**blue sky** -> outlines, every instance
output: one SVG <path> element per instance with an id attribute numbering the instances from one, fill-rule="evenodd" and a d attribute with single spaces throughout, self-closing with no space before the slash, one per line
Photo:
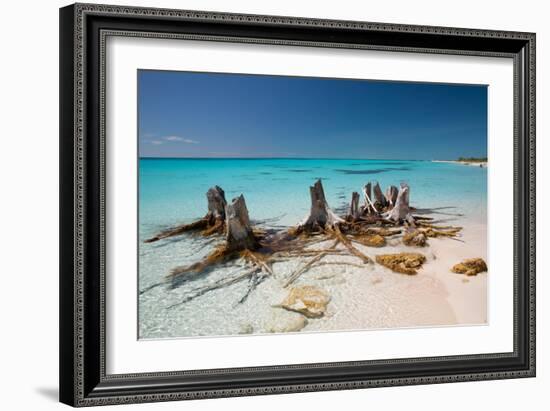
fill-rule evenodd
<path id="1" fill-rule="evenodd" d="M 460 156 L 487 156 L 487 87 L 482 85 L 459 85 L 290 77 L 139 70 L 138 75 L 139 146 L 141 157 L 267 157 L 409 159 L 454 159 Z"/>

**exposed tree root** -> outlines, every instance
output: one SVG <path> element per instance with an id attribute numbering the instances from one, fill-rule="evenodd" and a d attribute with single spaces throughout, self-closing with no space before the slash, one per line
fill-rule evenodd
<path id="1" fill-rule="evenodd" d="M 270 274 L 270 275 L 274 275 L 272 268 L 268 265 L 267 260 L 261 255 L 257 253 L 255 253 L 247 249 L 246 249 L 241 252 L 241 256 L 245 258 L 245 259 L 259 267 L 264 271 Z"/>
<path id="2" fill-rule="evenodd" d="M 204 271 L 211 266 L 229 261 L 230 260 L 235 259 L 239 257 L 239 252 L 228 247 L 225 244 L 218 247 L 202 261 L 186 266 L 179 266 L 172 269 L 166 278 L 174 279 L 188 273 L 199 273 Z"/>
<path id="3" fill-rule="evenodd" d="M 256 274 L 261 269 L 258 267 L 253 267 L 253 268 L 234 276 L 228 278 L 224 278 L 206 286 L 205 287 L 201 287 L 191 291 L 183 300 L 175 304 L 169 306 L 166 308 L 170 309 L 190 301 L 209 292 L 235 284 L 239 282 Z"/>
<path id="4" fill-rule="evenodd" d="M 431 238 L 444 237 L 456 237 L 457 235 L 462 229 L 461 227 L 457 227 L 455 228 L 443 229 L 443 230 L 431 228 L 423 229 L 419 229 L 419 231 L 423 232 L 426 236 Z"/>
<path id="5" fill-rule="evenodd" d="M 322 253 L 318 254 L 309 260 L 309 261 L 296 271 L 290 275 L 286 282 L 284 283 L 283 287 L 287 287 L 296 281 L 296 279 L 300 277 L 299 276 L 305 272 L 314 264 L 327 255 L 325 252 L 320 252 Z"/>
<path id="6" fill-rule="evenodd" d="M 338 239 L 349 251 L 349 252 L 358 257 L 365 263 L 369 263 L 373 261 L 372 260 L 352 245 L 351 241 L 342 233 L 338 225 L 336 225 L 331 232 L 337 240 Z"/>
<path id="7" fill-rule="evenodd" d="M 192 223 L 178 226 L 174 228 L 164 231 L 144 241 L 146 243 L 151 243 L 163 239 L 180 235 L 187 232 L 203 230 L 202 235 L 207 236 L 217 233 L 220 234 L 225 231 L 225 208 L 227 204 L 225 198 L 225 192 L 218 186 L 216 186 L 211 188 L 207 191 L 208 211 L 205 217 Z"/>
<path id="8" fill-rule="evenodd" d="M 166 230 L 144 241 L 146 243 L 151 243 L 163 239 L 180 235 L 187 232 L 207 229 L 208 225 L 208 218 L 203 218 L 192 223 L 178 226 L 174 228 Z"/>
<path id="9" fill-rule="evenodd" d="M 319 179 L 310 189 L 311 206 L 309 215 L 296 226 L 284 231 L 265 231 L 251 226 L 243 195 L 234 199 L 231 204 L 226 204 L 223 190 L 216 186 L 207 191 L 208 213 L 203 219 L 165 231 L 146 241 L 150 242 L 192 231 L 200 231 L 203 237 L 224 233 L 226 242 L 201 261 L 190 265 L 173 268 L 167 276 L 167 280 L 184 280 L 197 278 L 186 274 L 199 274 L 217 265 L 240 259 L 244 260 L 251 268 L 239 274 L 228 276 L 208 285 L 191 290 L 183 301 L 170 307 L 177 306 L 209 292 L 248 279 L 246 292 L 237 304 L 243 303 L 263 280 L 271 276 L 275 277 L 272 263 L 305 257 L 309 258 L 285 279 L 283 287 L 288 287 L 310 269 L 328 265 L 348 266 L 360 268 L 374 261 L 353 244 L 369 247 L 382 247 L 386 245 L 386 237 L 403 236 L 403 243 L 420 246 L 425 245 L 426 238 L 441 237 L 455 239 L 462 228 L 451 226 L 440 226 L 433 224 L 433 218 L 413 215 L 415 209 L 409 205 L 409 185 L 402 183 L 399 190 L 394 185 L 387 188 L 385 197 L 377 182 L 371 194 L 371 183 L 364 187 L 365 204 L 359 207 L 359 193 L 353 192 L 350 206 L 345 218 L 334 213 L 327 203 L 322 183 Z M 415 253 L 376 255 L 376 262 L 397 272 L 412 275 L 425 261 L 425 256 Z M 345 261 L 321 261 L 328 255 L 348 255 L 359 258 L 363 264 Z M 331 246 L 315 249 L 311 246 L 333 240 Z M 145 289 L 141 294 L 164 283 L 159 283 Z M 415 227 L 413 232 L 406 227 Z M 341 243 L 344 248 L 336 248 Z"/>

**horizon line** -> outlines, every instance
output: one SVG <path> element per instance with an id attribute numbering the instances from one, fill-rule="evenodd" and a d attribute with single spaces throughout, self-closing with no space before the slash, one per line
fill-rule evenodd
<path id="1" fill-rule="evenodd" d="M 454 158 L 413 159 L 399 158 L 374 158 L 352 157 L 283 157 L 279 156 L 269 157 L 239 157 L 235 156 L 223 157 L 197 157 L 175 156 L 160 156 L 156 157 L 150 156 L 138 156 L 139 159 L 175 159 L 198 160 L 205 160 L 220 159 L 220 160 L 229 159 L 241 160 L 276 159 L 311 160 L 369 160 L 400 161 L 456 161 L 460 157 Z M 478 156 L 481 158 L 487 156 Z"/>

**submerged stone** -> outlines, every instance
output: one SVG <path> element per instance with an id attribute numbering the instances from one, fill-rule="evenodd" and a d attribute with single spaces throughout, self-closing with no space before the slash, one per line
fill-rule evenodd
<path id="1" fill-rule="evenodd" d="M 318 318 L 323 316 L 330 301 L 330 296 L 316 286 L 298 286 L 293 288 L 292 288 L 289 294 L 281 304 L 282 307 L 288 310 L 297 312 L 302 314 L 309 318 Z"/>
<path id="2" fill-rule="evenodd" d="M 485 272 L 488 270 L 487 266 L 485 262 L 482 258 L 473 258 L 471 259 L 467 259 L 453 266 L 451 270 L 455 273 L 464 274 L 468 276 L 473 276 L 479 274 L 477 273 Z"/>
<path id="3" fill-rule="evenodd" d="M 410 275 L 417 274 L 417 269 L 421 267 L 426 260 L 425 256 L 419 253 L 399 253 L 393 254 L 376 255 L 376 262 L 390 269 L 395 272 Z"/>
<path id="4" fill-rule="evenodd" d="M 278 333 L 297 332 L 304 328 L 308 324 L 308 320 L 302 315 L 298 313 L 294 312 L 290 312 L 279 308 L 275 310 L 272 317 L 266 327 L 266 331 L 270 333 Z"/>

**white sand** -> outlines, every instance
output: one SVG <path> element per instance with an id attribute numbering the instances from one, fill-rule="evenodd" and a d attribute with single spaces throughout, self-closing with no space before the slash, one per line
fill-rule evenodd
<path id="1" fill-rule="evenodd" d="M 276 307 L 283 301 L 289 290 L 282 287 L 287 277 L 309 258 L 274 263 L 275 278 L 269 278 L 260 284 L 243 304 L 237 303 L 247 290 L 248 282 L 244 281 L 229 287 L 211 292 L 173 309 L 165 308 L 181 299 L 196 285 L 190 284 L 167 293 L 163 288 L 158 288 L 141 297 L 144 304 L 151 304 L 158 318 L 141 319 L 140 324 L 142 338 L 186 337 L 204 335 L 228 335 L 256 333 L 359 330 L 402 327 L 443 326 L 473 324 L 485 324 L 487 320 L 487 272 L 473 277 L 452 273 L 449 268 L 466 258 L 481 257 L 487 261 L 486 224 L 471 222 L 466 225 L 463 218 L 451 223 L 465 226 L 459 241 L 448 238 L 430 238 L 428 247 L 419 248 L 403 246 L 400 238 L 389 239 L 388 245 L 379 249 L 355 245 L 374 260 L 375 255 L 406 251 L 423 253 L 428 259 L 416 276 L 396 273 L 378 264 L 367 264 L 363 266 L 327 265 L 312 268 L 301 276 L 293 285 L 315 285 L 332 296 L 325 316 L 318 319 L 303 319 L 301 315 Z M 228 275 L 238 267 L 218 269 L 202 281 L 210 282 Z M 323 261 L 361 263 L 357 257 L 346 255 L 324 257 Z M 333 242 L 318 244 L 314 247 L 325 247 Z"/>
<path id="2" fill-rule="evenodd" d="M 471 166 L 487 168 L 488 164 L 486 161 L 480 162 L 470 162 L 466 161 L 450 160 L 432 160 L 432 162 L 437 163 L 450 163 L 464 165 Z"/>
<path id="3" fill-rule="evenodd" d="M 464 258 L 480 257 L 486 259 L 485 226 L 481 224 L 472 224 L 464 228 L 463 242 L 447 238 L 429 239 L 430 246 L 423 248 L 405 247 L 399 239 L 389 240 L 395 244 L 377 249 L 357 246 L 369 256 L 397 252 L 419 252 L 427 256 L 427 261 L 416 275 L 410 276 L 396 273 L 378 264 L 371 265 L 365 269 L 351 267 L 323 266 L 304 274 L 298 283 L 316 285 L 328 291 L 332 297 L 326 317 L 318 320 L 310 320 L 303 331 L 324 330 L 341 330 L 469 324 L 484 324 L 487 320 L 487 272 L 473 277 L 452 273 L 449 269 Z M 331 260 L 342 260 L 344 257 L 332 257 Z M 319 280 L 320 276 L 329 278 L 325 280 Z"/>

